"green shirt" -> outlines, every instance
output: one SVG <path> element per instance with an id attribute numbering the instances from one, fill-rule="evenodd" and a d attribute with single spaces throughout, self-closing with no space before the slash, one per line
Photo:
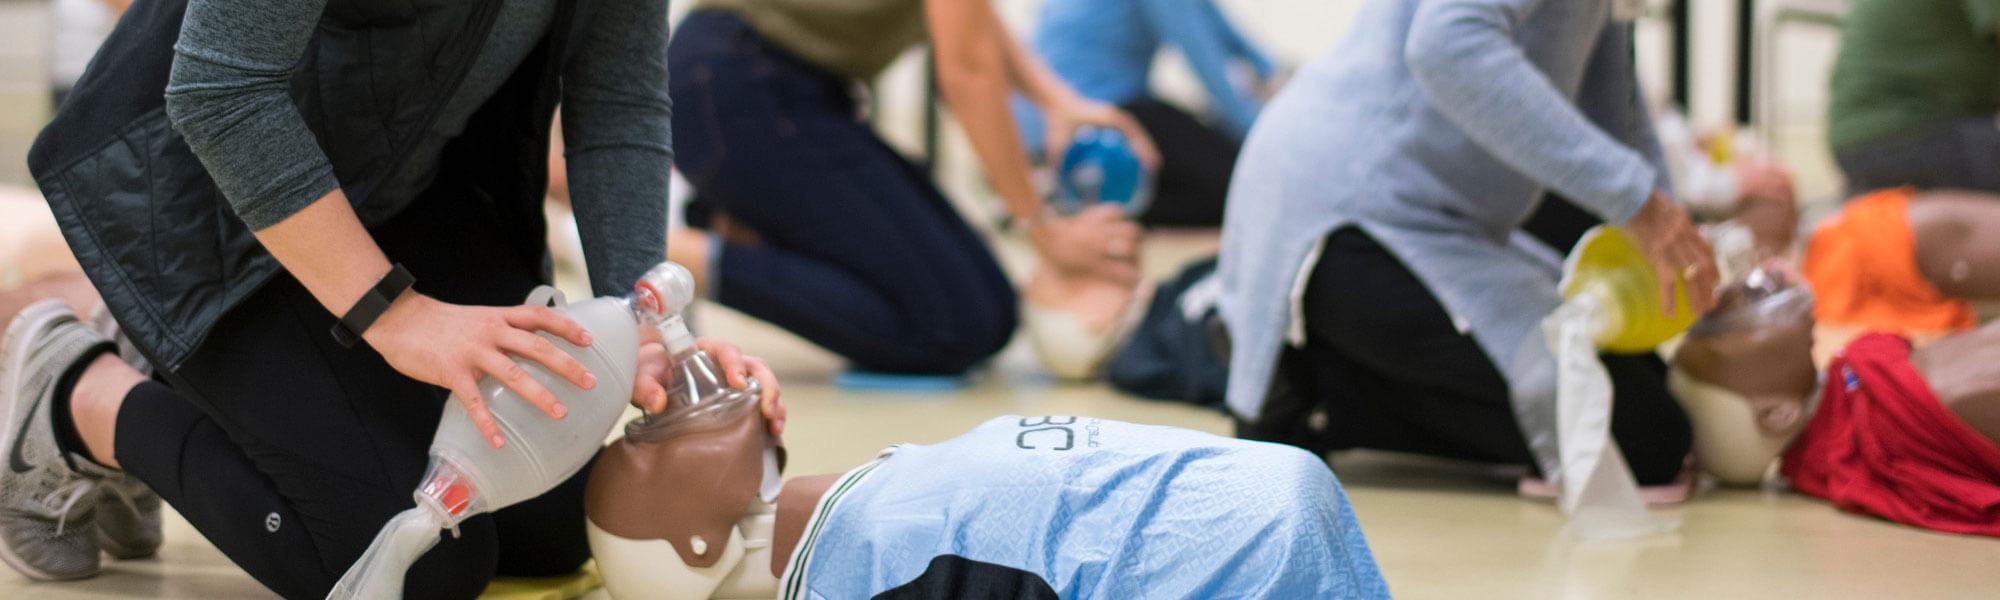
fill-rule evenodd
<path id="1" fill-rule="evenodd" d="M 757 32 L 775 44 L 832 73 L 863 81 L 872 80 L 902 53 L 927 37 L 923 0 L 697 0 L 694 9 L 721 9 L 740 15 Z"/>
<path id="2" fill-rule="evenodd" d="M 1828 138 L 1833 148 L 1838 149 L 1971 116 L 2000 112 L 2000 41 L 1995 38 L 1996 26 L 2000 26 L 2000 0 L 1854 0 L 1841 35 L 1841 48 L 1832 72 Z"/>

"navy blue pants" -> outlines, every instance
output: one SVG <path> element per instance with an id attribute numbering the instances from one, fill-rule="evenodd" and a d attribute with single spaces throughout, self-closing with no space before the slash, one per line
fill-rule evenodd
<path id="1" fill-rule="evenodd" d="M 704 200 L 759 236 L 758 244 L 721 243 L 712 274 L 714 297 L 723 304 L 778 325 L 869 370 L 914 373 L 959 373 L 989 358 L 1007 343 L 1017 322 L 1015 291 L 981 238 L 951 206 L 923 171 L 886 146 L 858 115 L 850 81 L 805 62 L 766 41 L 740 19 L 727 13 L 696 11 L 678 27 L 669 51 L 677 163 Z"/>

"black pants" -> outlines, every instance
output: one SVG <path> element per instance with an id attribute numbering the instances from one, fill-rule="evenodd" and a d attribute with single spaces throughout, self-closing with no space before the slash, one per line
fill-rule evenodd
<path id="1" fill-rule="evenodd" d="M 702 197 L 762 238 L 756 244 L 722 243 L 715 258 L 713 293 L 719 302 L 784 328 L 869 370 L 914 373 L 958 373 L 989 359 L 1010 340 L 1017 323 L 1016 295 L 995 257 L 924 172 L 889 148 L 857 114 L 850 81 L 804 61 L 766 40 L 735 14 L 696 10 L 678 26 L 668 55 L 679 166 Z"/>
<path id="2" fill-rule="evenodd" d="M 1369 448 L 1534 467 L 1534 460 L 1513 415 L 1507 383 L 1471 337 L 1458 332 L 1440 304 L 1394 255 L 1358 229 L 1346 228 L 1331 234 L 1308 283 L 1304 303 L 1307 343 L 1304 348 L 1288 348 L 1281 358 L 1279 380 L 1258 423 L 1239 423 L 1239 436 L 1288 443 L 1318 452 L 1355 448 Z M 1677 475 L 1691 446 L 1690 422 L 1666 389 L 1666 364 L 1653 354 L 1634 356 L 1605 354 L 1603 358 L 1614 386 L 1613 436 L 1641 484 L 1665 483 Z"/>
<path id="3" fill-rule="evenodd" d="M 1130 113 L 1153 140 L 1162 156 L 1162 165 L 1156 177 L 1153 202 L 1137 220 L 1147 226 L 1217 227 L 1221 225 L 1227 193 L 1240 145 L 1237 140 L 1180 109 L 1152 98 L 1143 98 L 1121 104 L 1121 108 Z"/>
<path id="4" fill-rule="evenodd" d="M 115 454 L 126 470 L 152 487 L 228 557 L 267 587 L 288 598 L 322 598 L 392 514 L 413 506 L 411 496 L 427 463 L 426 453 L 447 393 L 398 374 L 369 347 L 340 348 L 327 333 L 335 320 L 297 282 L 282 274 L 228 313 L 184 366 L 164 376 L 171 386 L 148 382 L 132 391 L 118 416 Z M 391 259 L 404 264 L 418 277 L 417 290 L 455 304 L 516 305 L 542 278 L 542 237 L 523 233 L 523 223 L 500 223 L 474 194 L 433 193 L 373 233 Z M 460 538 L 445 538 L 410 571 L 405 596 L 411 598 L 472 598 L 496 575 L 546 576 L 574 572 L 589 556 L 582 511 L 583 476 L 579 475 L 541 498 L 466 521 Z"/>

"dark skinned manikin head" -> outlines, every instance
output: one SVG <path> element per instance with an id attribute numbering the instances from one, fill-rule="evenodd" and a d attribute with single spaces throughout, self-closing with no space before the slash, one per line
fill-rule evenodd
<path id="1" fill-rule="evenodd" d="M 1696 457 L 1705 470 L 1726 484 L 1755 484 L 1769 466 L 1804 426 L 1819 378 L 1812 361 L 1813 325 L 1811 293 L 1785 263 L 1771 261 L 1723 288 L 1717 307 L 1695 324 L 1675 353 L 1670 385 L 1688 413 L 1694 428 Z"/>

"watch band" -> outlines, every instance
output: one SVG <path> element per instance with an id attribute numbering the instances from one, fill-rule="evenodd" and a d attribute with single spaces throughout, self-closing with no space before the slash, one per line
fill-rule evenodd
<path id="1" fill-rule="evenodd" d="M 402 264 L 395 264 L 389 272 L 370 290 L 361 297 L 338 321 L 331 330 L 333 337 L 343 348 L 350 348 L 361 342 L 361 336 L 391 305 L 395 299 L 414 284 L 415 278 Z"/>

